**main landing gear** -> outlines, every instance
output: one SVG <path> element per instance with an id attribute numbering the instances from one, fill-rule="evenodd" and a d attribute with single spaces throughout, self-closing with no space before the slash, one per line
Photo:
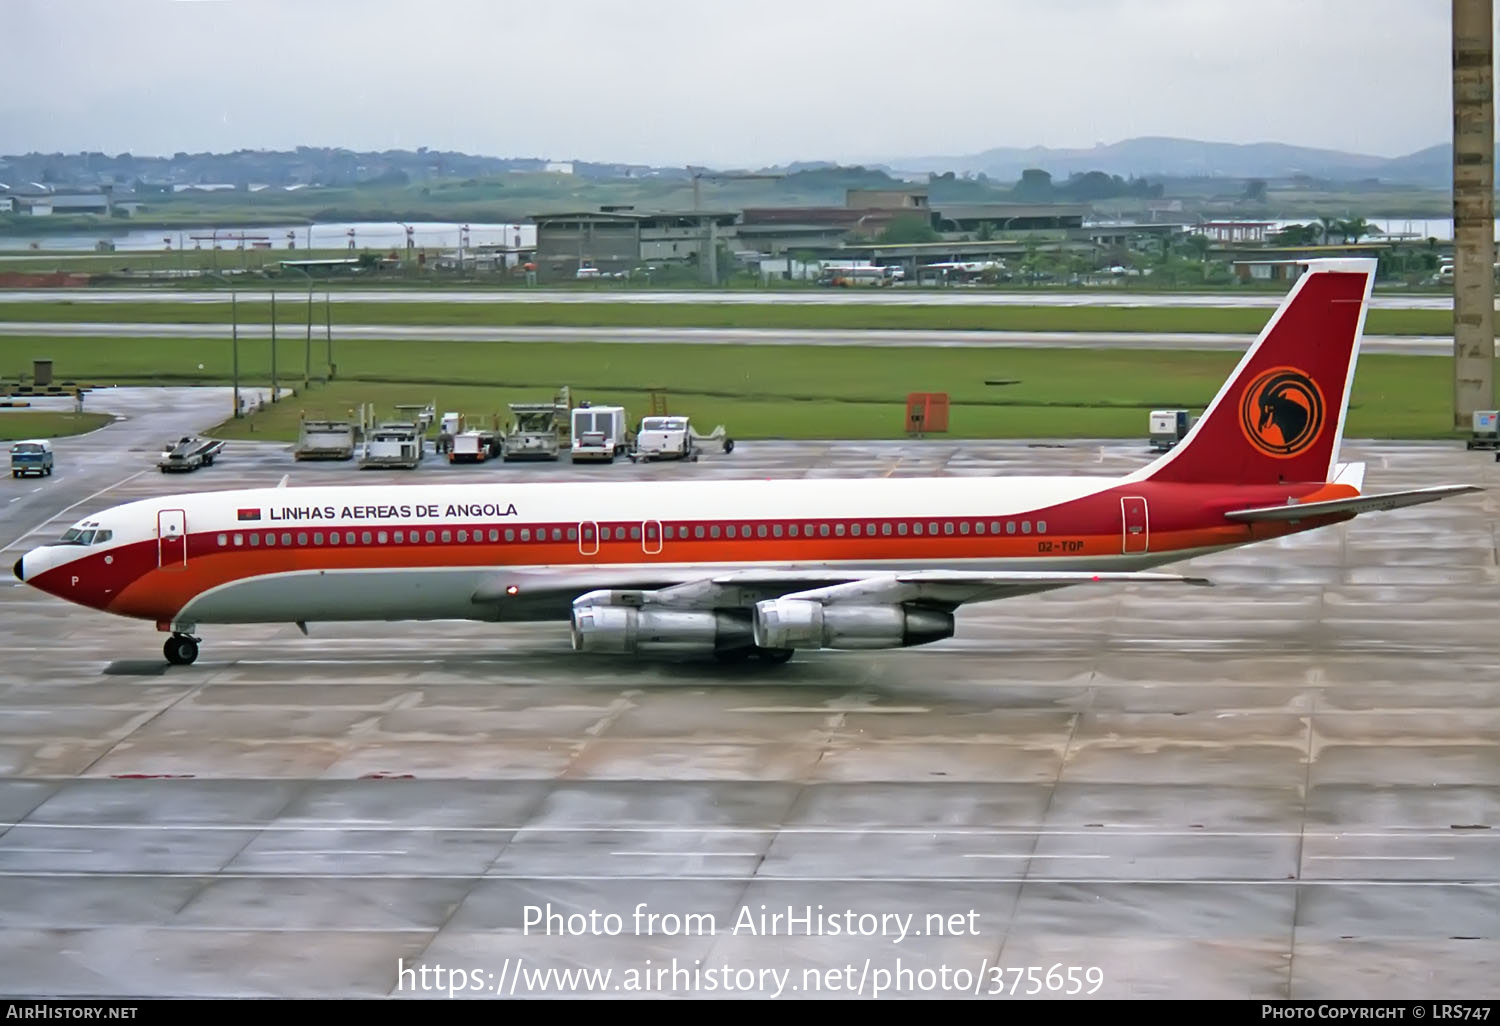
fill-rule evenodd
<path id="1" fill-rule="evenodd" d="M 716 660 L 722 663 L 735 664 L 749 663 L 774 664 L 782 664 L 791 659 L 794 654 L 794 649 L 766 648 L 750 646 L 719 651 L 715 653 Z"/>
<path id="2" fill-rule="evenodd" d="M 180 633 L 173 633 L 164 646 L 164 653 L 168 662 L 173 665 L 190 665 L 197 659 L 199 652 L 199 639 Z"/>

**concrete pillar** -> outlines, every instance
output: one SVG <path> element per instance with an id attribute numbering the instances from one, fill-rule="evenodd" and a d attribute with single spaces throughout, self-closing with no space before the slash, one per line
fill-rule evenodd
<path id="1" fill-rule="evenodd" d="M 1494 394 L 1494 125 L 1493 24 L 1492 0 L 1452 0 L 1453 147 L 1453 199 L 1455 242 L 1454 279 L 1454 428 L 1469 431 L 1474 410 L 1495 409 Z"/>

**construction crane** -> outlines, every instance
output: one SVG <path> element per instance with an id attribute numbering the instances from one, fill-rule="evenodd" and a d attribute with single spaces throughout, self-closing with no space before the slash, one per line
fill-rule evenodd
<path id="1" fill-rule="evenodd" d="M 691 176 L 693 185 L 693 212 L 701 212 L 701 193 L 700 182 L 704 179 L 715 181 L 746 180 L 773 180 L 785 178 L 785 174 L 775 173 L 730 172 L 715 172 L 703 167 L 688 166 L 687 169 Z M 716 223 L 711 217 L 708 226 L 708 234 L 706 252 L 709 283 L 715 285 L 719 284 Z"/>

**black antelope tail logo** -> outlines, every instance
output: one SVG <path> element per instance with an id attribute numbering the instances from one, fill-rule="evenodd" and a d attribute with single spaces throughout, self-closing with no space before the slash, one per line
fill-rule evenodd
<path id="1" fill-rule="evenodd" d="M 1324 425 L 1325 409 L 1323 397 L 1317 385 L 1305 372 L 1289 367 L 1278 367 L 1260 374 L 1244 390 L 1241 400 L 1241 426 L 1246 438 L 1258 451 L 1276 458 L 1289 458 L 1306 450 L 1318 439 Z"/>

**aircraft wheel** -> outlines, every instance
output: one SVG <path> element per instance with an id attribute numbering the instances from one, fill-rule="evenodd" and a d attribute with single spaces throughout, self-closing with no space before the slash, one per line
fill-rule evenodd
<path id="1" fill-rule="evenodd" d="M 196 661 L 199 653 L 199 646 L 197 641 L 190 637 L 179 635 L 174 635 L 164 644 L 164 654 L 170 664 L 175 665 L 189 665 Z"/>
<path id="2" fill-rule="evenodd" d="M 755 657 L 760 661 L 773 664 L 781 664 L 790 660 L 794 654 L 794 649 L 776 648 L 766 648 L 758 647 L 754 649 Z"/>

